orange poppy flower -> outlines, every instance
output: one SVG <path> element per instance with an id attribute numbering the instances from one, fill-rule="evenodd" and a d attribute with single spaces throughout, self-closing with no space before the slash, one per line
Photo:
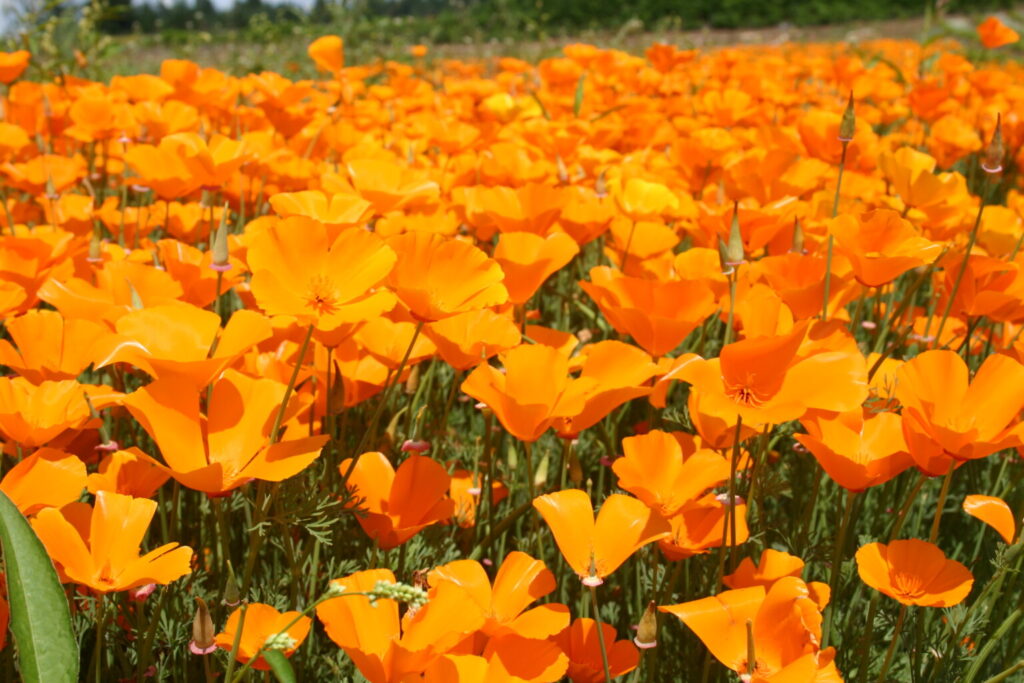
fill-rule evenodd
<path id="1" fill-rule="evenodd" d="M 463 528 L 469 528 L 475 526 L 477 508 L 482 497 L 482 488 L 481 476 L 464 469 L 457 469 L 451 473 L 451 483 L 449 489 L 449 496 L 454 504 L 453 521 Z M 508 487 L 500 481 L 492 481 L 491 486 L 491 504 L 495 505 L 505 499 L 509 495 Z"/>
<path id="2" fill-rule="evenodd" d="M 398 603 L 381 597 L 372 604 L 367 596 L 338 597 L 326 601 L 316 607 L 317 618 L 324 624 L 328 637 L 346 652 L 369 683 L 402 683 L 423 672 L 430 664 L 484 624 L 485 617 L 465 589 L 456 583 L 442 581 L 430 590 L 427 604 L 415 610 L 408 610 L 400 619 Z M 381 582 L 394 583 L 395 577 L 389 569 L 364 570 L 334 581 L 352 592 L 370 592 Z"/>
<path id="3" fill-rule="evenodd" d="M 910 223 L 891 210 L 881 209 L 857 216 L 842 215 L 830 222 L 829 231 L 835 237 L 836 245 L 849 259 L 857 281 L 866 286 L 877 287 L 891 282 L 906 271 L 934 260 L 940 254 L 940 246 L 920 236 Z"/>
<path id="4" fill-rule="evenodd" d="M 533 639 L 546 639 L 563 631 L 570 624 L 569 610 L 564 604 L 550 603 L 527 609 L 529 605 L 552 592 L 556 586 L 555 577 L 542 562 L 518 551 L 512 551 L 501 564 L 492 585 L 482 565 L 473 560 L 459 560 L 437 567 L 428 576 L 429 585 L 433 587 L 442 582 L 451 582 L 463 587 L 486 618 L 480 632 L 491 638 L 510 633 Z"/>
<path id="5" fill-rule="evenodd" d="M 911 147 L 901 147 L 895 153 L 879 155 L 879 165 L 896 194 L 900 197 L 906 206 L 921 209 L 937 205 L 952 197 L 957 191 L 957 180 L 954 174 L 935 174 L 936 159 Z"/>
<path id="6" fill-rule="evenodd" d="M 769 589 L 778 580 L 785 577 L 800 577 L 805 565 L 804 561 L 798 557 L 769 548 L 763 551 L 757 564 L 750 558 L 743 558 L 735 571 L 723 577 L 723 583 L 731 589 L 738 589 L 759 586 Z"/>
<path id="7" fill-rule="evenodd" d="M 464 312 L 502 304 L 508 300 L 508 293 L 502 282 L 504 274 L 500 266 L 480 249 L 460 240 L 450 239 L 436 233 L 412 232 L 390 238 L 387 242 L 397 255 L 397 261 L 388 278 L 388 283 L 415 319 L 428 322 L 436 321 Z M 453 273 L 458 273 L 459 277 L 452 277 Z"/>
<path id="8" fill-rule="evenodd" d="M 13 342 L 0 339 L 0 362 L 32 383 L 38 384 L 46 380 L 64 380 L 77 378 L 94 360 L 94 349 L 99 339 L 107 333 L 107 328 L 93 321 L 82 319 L 65 320 L 57 311 L 33 309 L 21 316 L 6 319 L 5 326 Z"/>
<path id="9" fill-rule="evenodd" d="M 828 475 L 839 485 L 851 491 L 860 491 L 887 482 L 913 465 L 903 434 L 900 416 L 889 411 L 867 416 L 860 409 L 837 414 L 812 412 L 802 420 L 809 434 L 798 434 L 794 437 L 811 452 Z"/>
<path id="10" fill-rule="evenodd" d="M 573 683 L 601 683 L 605 678 L 599 637 L 604 641 L 610 675 L 615 678 L 631 672 L 639 665 L 639 651 L 630 639 L 616 640 L 616 631 L 613 625 L 602 623 L 599 628 L 596 620 L 585 618 L 576 618 L 571 626 L 555 637 L 555 641 L 563 650 L 569 658 L 568 677 Z"/>
<path id="11" fill-rule="evenodd" d="M 19 50 L 12 52 L 0 52 L 0 83 L 9 84 L 19 78 L 27 67 L 31 58 L 31 54 L 25 50 Z"/>
<path id="12" fill-rule="evenodd" d="M 1018 33 L 1007 26 L 995 16 L 991 16 L 977 26 L 977 34 L 983 45 L 987 48 L 992 49 L 1017 42 L 1020 38 Z"/>
<path id="13" fill-rule="evenodd" d="M 730 468 L 727 460 L 712 450 L 702 449 L 685 458 L 680 443 L 673 434 L 658 430 L 653 430 L 647 434 L 623 439 L 622 444 L 625 456 L 615 460 L 612 467 L 619 480 L 619 487 L 635 495 L 648 506 L 664 517 L 672 517 L 687 503 L 703 497 L 707 490 L 717 486 L 728 479 Z"/>
<path id="14" fill-rule="evenodd" d="M 508 432 L 520 440 L 528 442 L 536 441 L 558 418 L 576 416 L 584 410 L 586 393 L 597 384 L 594 379 L 573 379 L 568 374 L 569 360 L 555 348 L 541 344 L 529 345 L 523 344 L 501 355 L 505 372 L 486 364 L 478 365 L 462 383 L 461 390 L 489 407 Z"/>
<path id="15" fill-rule="evenodd" d="M 429 179 L 420 171 L 406 165 L 384 159 L 356 159 L 348 162 L 346 166 L 354 188 L 362 198 L 370 202 L 378 215 L 401 210 L 425 210 L 435 206 L 439 200 L 440 189 L 438 183 Z"/>
<path id="16" fill-rule="evenodd" d="M 598 266 L 590 270 L 590 282 L 582 281 L 578 283 L 596 303 L 607 320 L 619 333 L 630 335 L 636 343 L 655 358 L 662 356 L 674 349 L 717 308 L 711 291 L 704 283 L 686 280 L 662 282 L 625 276 L 606 266 Z"/>
<path id="17" fill-rule="evenodd" d="M 138 498 L 151 498 L 156 492 L 170 477 L 169 473 L 163 468 L 157 465 L 153 459 L 139 449 L 134 447 L 123 450 L 118 450 L 109 454 L 100 461 L 98 471 L 88 475 L 87 486 L 89 492 L 95 494 L 101 490 L 114 492 Z"/>
<path id="18" fill-rule="evenodd" d="M 32 527 L 61 571 L 63 580 L 78 583 L 101 593 L 126 590 L 153 583 L 165 585 L 191 572 L 192 549 L 172 542 L 140 556 L 140 546 L 157 508 L 156 501 L 99 491 L 93 508 L 84 503 L 70 503 L 61 509 L 45 508 L 32 520 Z"/>
<path id="19" fill-rule="evenodd" d="M 597 586 L 640 548 L 669 534 L 669 524 L 639 500 L 620 494 L 613 494 L 606 498 L 595 521 L 593 504 L 588 493 L 578 489 L 568 489 L 537 497 L 532 503 L 550 528 L 558 546 L 569 565 L 587 586 Z"/>
<path id="20" fill-rule="evenodd" d="M 313 621 L 296 611 L 280 612 L 272 606 L 261 603 L 251 603 L 246 606 L 237 608 L 230 614 L 223 630 L 215 636 L 215 644 L 228 652 L 232 651 L 240 622 L 242 610 L 246 612 L 236 654 L 236 660 L 244 665 L 262 648 L 269 638 L 273 638 L 284 646 L 281 650 L 286 657 L 290 657 L 306 639 Z M 254 670 L 269 671 L 270 666 L 262 656 L 251 665 Z M 291 623 L 297 616 L 297 621 L 289 627 Z"/>
<path id="21" fill-rule="evenodd" d="M 595 382 L 586 394 L 584 407 L 579 413 L 567 418 L 562 418 L 554 424 L 560 436 L 565 437 L 573 436 L 596 424 L 619 406 L 637 397 L 645 396 L 651 392 L 651 387 L 646 385 L 649 379 L 658 373 L 658 367 L 645 352 L 631 345 L 614 340 L 606 340 L 584 346 L 575 361 L 581 363 L 580 379 Z"/>
<path id="22" fill-rule="evenodd" d="M 52 448 L 42 448 L 21 460 L 5 474 L 0 482 L 0 491 L 4 492 L 25 516 L 29 516 L 44 508 L 60 508 L 79 499 L 86 482 L 86 466 L 77 456 Z"/>
<path id="23" fill-rule="evenodd" d="M 309 190 L 289 193 L 280 193 L 270 197 L 269 202 L 276 213 L 283 218 L 294 216 L 306 217 L 324 224 L 329 229 L 329 238 L 335 238 L 341 229 L 365 225 L 372 214 L 372 205 L 357 195 L 340 193 L 329 196 L 320 191 Z"/>
<path id="24" fill-rule="evenodd" d="M 23 447 L 39 447 L 51 442 L 67 430 L 83 429 L 90 419 L 89 405 L 86 401 L 87 394 L 95 409 L 100 410 L 117 402 L 121 396 L 104 387 L 80 384 L 73 380 L 45 381 L 37 386 L 22 377 L 1 377 L 0 382 L 0 432 L 6 439 Z"/>
<path id="25" fill-rule="evenodd" d="M 724 541 L 730 546 L 743 544 L 749 539 L 749 530 L 746 522 L 747 506 L 740 497 L 736 497 L 733 513 L 736 519 L 736 536 L 732 537 L 731 526 L 726 530 L 726 507 L 729 503 L 727 494 L 718 495 L 710 493 L 698 499 L 688 501 L 671 517 L 667 519 L 670 529 L 669 535 L 659 540 L 658 547 L 669 561 L 678 561 L 695 555 L 707 553 L 710 549 L 722 546 Z"/>
<path id="26" fill-rule="evenodd" d="M 326 35 L 315 40 L 307 47 L 307 53 L 317 66 L 318 70 L 334 74 L 338 74 L 344 66 L 344 46 L 343 39 L 336 35 Z"/>
<path id="27" fill-rule="evenodd" d="M 859 352 L 828 351 L 803 357 L 798 353 L 809 326 L 804 322 L 785 335 L 744 340 L 727 345 L 722 349 L 719 358 L 707 360 L 691 355 L 658 381 L 677 379 L 689 382 L 693 391 L 700 393 L 702 409 L 722 417 L 727 424 L 735 425 L 739 416 L 747 426 L 775 424 L 799 418 L 810 408 L 834 411 L 854 410 L 867 398 L 866 362 Z"/>
<path id="28" fill-rule="evenodd" d="M 714 596 L 675 605 L 658 607 L 660 611 L 675 615 L 697 635 L 715 658 L 728 668 L 752 680 L 836 680 L 840 678 L 834 664 L 834 648 L 820 649 L 822 618 L 818 602 L 814 600 L 807 584 L 797 577 L 786 576 L 779 579 L 768 589 L 761 585 L 725 591 Z M 751 624 L 756 662 L 748 661 L 748 624 Z"/>
<path id="29" fill-rule="evenodd" d="M 354 336 L 355 341 L 367 352 L 391 370 L 397 370 L 405 357 L 407 369 L 433 356 L 437 350 L 430 339 L 424 335 L 416 335 L 416 324 L 409 322 L 395 322 L 386 318 L 379 317 L 365 323 Z"/>
<path id="30" fill-rule="evenodd" d="M 541 183 L 531 183 L 518 187 L 476 187 L 469 190 L 466 196 L 468 221 L 475 226 L 480 239 L 488 240 L 495 230 L 503 234 L 524 232 L 542 237 L 548 234 L 553 224 L 558 218 L 567 197 L 561 188 Z"/>
<path id="31" fill-rule="evenodd" d="M 303 324 L 313 324 L 320 330 L 332 330 L 346 324 L 368 320 L 394 307 L 395 295 L 378 288 L 395 264 L 395 254 L 378 236 L 360 229 L 343 230 L 329 246 L 325 225 L 308 218 L 292 217 L 252 236 L 247 255 L 249 266 L 253 273 L 251 288 L 257 303 L 268 315 L 293 315 Z"/>
<path id="32" fill-rule="evenodd" d="M 989 525 L 998 532 L 1007 544 L 1013 544 L 1016 533 L 1016 522 L 1012 511 L 1002 498 L 980 495 L 967 495 L 963 503 L 963 508 L 965 512 Z"/>
<path id="33" fill-rule="evenodd" d="M 509 316 L 500 314 L 488 309 L 480 309 L 448 317 L 428 324 L 424 329 L 425 334 L 433 341 L 442 360 L 457 370 L 466 370 L 482 363 L 491 357 L 519 345 L 521 341 L 521 334 L 519 328 Z"/>
<path id="34" fill-rule="evenodd" d="M 952 462 L 982 458 L 1002 449 L 1020 442 L 1014 430 L 1018 423 L 1018 415 L 1024 406 L 1024 394 L 1018 390 L 1024 380 L 1024 366 L 1006 355 L 992 355 L 986 359 L 970 381 L 968 367 L 956 352 L 948 350 L 925 351 L 904 364 L 896 373 L 896 395 L 903 407 L 903 431 L 909 451 L 919 469 L 933 476 L 945 475 Z"/>
<path id="35" fill-rule="evenodd" d="M 503 282 L 508 292 L 510 303 L 517 305 L 525 304 L 534 294 L 548 277 L 570 262 L 579 251 L 579 247 L 573 239 L 564 233 L 552 233 L 545 238 L 529 232 L 511 232 L 502 234 L 494 251 L 494 258 L 501 267 L 504 274 Z"/>
<path id="36" fill-rule="evenodd" d="M 98 369 L 117 362 L 129 363 L 156 378 L 175 378 L 191 384 L 197 392 L 216 379 L 220 373 L 253 346 L 269 338 L 272 333 L 269 321 L 256 312 L 244 310 L 235 311 L 222 331 L 219 315 L 185 303 L 174 303 L 132 311 L 118 319 L 115 325 L 117 332 L 97 346 L 96 365 Z"/>
<path id="37" fill-rule="evenodd" d="M 568 659 L 557 644 L 551 641 L 521 638 L 515 635 L 491 640 L 484 656 L 447 654 L 434 661 L 424 672 L 423 683 L 518 683 L 525 681 L 532 683 L 551 683 L 562 680 L 568 667 Z"/>
<path id="38" fill-rule="evenodd" d="M 915 605 L 931 607 L 949 607 L 960 603 L 968 596 L 973 585 L 973 575 L 963 564 L 947 558 L 940 548 L 933 544 L 916 539 L 894 540 L 890 544 L 874 543 L 860 547 L 855 556 L 860 577 L 864 583 L 905 605 Z"/>
<path id="39" fill-rule="evenodd" d="M 367 513 L 356 517 L 360 526 L 381 549 L 389 549 L 401 545 L 428 526 L 451 517 L 454 512 L 454 502 L 445 496 L 450 484 L 450 477 L 445 468 L 429 457 L 414 455 L 405 460 L 396 471 L 381 452 L 370 452 L 359 455 L 348 479 L 348 485 L 355 498 L 352 503 Z M 349 471 L 351 459 L 341 461 L 339 471 L 343 474 Z"/>
<path id="40" fill-rule="evenodd" d="M 208 413 L 205 417 L 200 411 L 200 392 L 189 382 L 178 377 L 160 378 L 125 397 L 125 405 L 156 443 L 166 464 L 160 464 L 178 481 L 187 487 L 214 495 L 224 494 L 255 479 L 266 481 L 281 481 L 301 471 L 316 459 L 328 439 L 326 435 L 306 436 L 269 443 L 271 425 L 279 410 L 286 388 L 284 384 L 271 379 L 253 379 L 233 370 L 227 370 L 213 385 L 207 401 Z M 282 425 L 307 406 L 306 400 L 300 395 L 293 395 L 286 408 Z"/>
<path id="41" fill-rule="evenodd" d="M 655 220 L 672 214 L 679 209 L 680 201 L 676 194 L 663 184 L 647 181 L 640 178 L 630 178 L 613 197 L 620 211 L 630 219 L 634 221 L 645 220 Z"/>

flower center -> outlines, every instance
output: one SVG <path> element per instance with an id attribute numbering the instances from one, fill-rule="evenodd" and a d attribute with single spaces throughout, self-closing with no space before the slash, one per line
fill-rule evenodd
<path id="1" fill-rule="evenodd" d="M 918 597 L 922 592 L 922 585 L 921 578 L 917 575 L 896 571 L 891 576 L 892 585 L 899 593 L 908 597 Z"/>
<path id="2" fill-rule="evenodd" d="M 312 277 L 309 281 L 306 300 L 306 305 L 315 311 L 317 315 L 327 315 L 335 312 L 338 308 L 337 293 L 333 282 L 327 275 L 319 274 Z"/>
<path id="3" fill-rule="evenodd" d="M 746 386 L 727 387 L 726 393 L 732 400 L 746 406 L 756 407 L 763 403 L 762 399 L 758 397 L 754 390 Z"/>

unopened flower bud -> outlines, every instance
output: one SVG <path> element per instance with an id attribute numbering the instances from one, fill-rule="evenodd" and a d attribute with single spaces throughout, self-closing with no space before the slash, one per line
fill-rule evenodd
<path id="1" fill-rule="evenodd" d="M 156 590 L 156 583 L 150 583 L 130 590 L 129 595 L 130 599 L 135 602 L 143 602 Z"/>
<path id="2" fill-rule="evenodd" d="M 804 233 L 800 219 L 797 216 L 794 220 L 794 228 L 791 253 L 795 253 L 800 254 L 804 253 L 804 244 L 805 238 Z"/>
<path id="3" fill-rule="evenodd" d="M 90 241 L 88 255 L 86 260 L 90 263 L 102 263 L 103 259 L 102 254 L 102 243 L 100 235 L 98 231 L 94 231 Z"/>
<path id="4" fill-rule="evenodd" d="M 985 152 L 985 157 L 981 164 L 982 168 L 988 173 L 993 174 L 1003 171 L 1002 163 L 1005 153 L 1005 147 L 1001 130 L 1001 114 L 999 114 L 993 135 Z"/>
<path id="5" fill-rule="evenodd" d="M 230 563 L 228 563 L 228 575 L 224 590 L 223 601 L 225 605 L 233 607 L 240 603 L 240 592 Z"/>
<path id="6" fill-rule="evenodd" d="M 851 89 L 849 96 L 847 106 L 843 113 L 839 128 L 838 138 L 842 143 L 847 143 L 853 140 L 855 132 L 856 119 L 855 118 L 853 94 Z"/>
<path id="7" fill-rule="evenodd" d="M 214 236 L 211 249 L 212 255 L 211 269 L 220 272 L 224 272 L 231 269 L 231 264 L 229 262 L 229 251 L 227 237 L 228 232 L 227 223 L 228 210 L 226 203 L 221 215 L 220 223 Z"/>
<path id="8" fill-rule="evenodd" d="M 208 655 L 217 648 L 214 640 L 215 632 L 214 625 L 207 606 L 204 600 L 197 597 L 198 608 L 193 621 L 192 639 L 188 646 L 192 653 L 198 655 Z"/>
<path id="9" fill-rule="evenodd" d="M 634 642 L 637 647 L 643 649 L 649 649 L 657 646 L 657 615 L 655 602 L 652 600 L 648 604 L 640 620 Z"/>
<path id="10" fill-rule="evenodd" d="M 430 450 L 430 446 L 429 442 L 422 440 L 414 440 L 408 439 L 402 443 L 401 452 L 411 452 L 421 454 Z"/>
<path id="11" fill-rule="evenodd" d="M 738 204 L 734 204 L 734 209 L 727 243 L 720 240 L 720 255 L 722 262 L 724 272 L 729 272 L 737 266 L 744 263 L 744 248 L 738 215 Z"/>

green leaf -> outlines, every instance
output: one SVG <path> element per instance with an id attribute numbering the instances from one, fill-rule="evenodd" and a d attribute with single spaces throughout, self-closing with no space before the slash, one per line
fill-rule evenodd
<path id="1" fill-rule="evenodd" d="M 280 650 L 268 650 L 263 653 L 263 658 L 269 665 L 275 677 L 279 683 L 296 683 L 296 677 L 289 661 Z"/>
<path id="2" fill-rule="evenodd" d="M 76 639 L 72 627 L 68 602 L 53 565 L 43 545 L 19 510 L 4 493 L 0 490 L 0 542 L 2 542 L 10 607 L 10 626 L 17 649 L 22 680 L 28 683 L 71 683 L 78 680 L 79 656 Z"/>
<path id="3" fill-rule="evenodd" d="M 584 99 L 586 74 L 584 73 L 579 78 L 575 93 L 573 112 L 575 117 L 578 118 L 582 109 Z"/>

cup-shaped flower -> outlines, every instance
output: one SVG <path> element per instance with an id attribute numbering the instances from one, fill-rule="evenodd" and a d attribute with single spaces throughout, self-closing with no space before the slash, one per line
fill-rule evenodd
<path id="1" fill-rule="evenodd" d="M 383 550 L 397 547 L 428 526 L 451 517 L 454 512 L 454 502 L 446 496 L 450 483 L 450 477 L 444 467 L 429 457 L 416 455 L 410 456 L 395 470 L 388 459 L 380 452 L 368 452 L 359 456 L 348 479 L 348 485 L 360 507 L 366 512 L 356 518 L 360 526 Z M 342 474 L 348 472 L 352 461 L 344 459 L 338 468 Z"/>
<path id="2" fill-rule="evenodd" d="M 894 540 L 888 544 L 874 543 L 860 547 L 855 556 L 860 577 L 864 583 L 903 604 L 933 607 L 949 607 L 960 603 L 968 596 L 973 585 L 973 575 L 963 564 L 947 558 L 941 549 L 934 544 L 916 539 Z"/>
<path id="3" fill-rule="evenodd" d="M 580 489 L 568 489 L 537 497 L 532 503 L 550 528 L 557 544 L 567 562 L 587 586 L 599 585 L 637 550 L 647 544 L 665 537 L 669 534 L 669 524 L 640 500 L 621 494 L 611 494 L 603 503 L 595 521 L 594 508 L 589 495 Z"/>
<path id="4" fill-rule="evenodd" d="M 242 632 L 239 638 L 236 659 L 244 665 L 264 647 L 280 651 L 287 657 L 291 656 L 307 637 L 312 621 L 309 617 L 299 616 L 300 612 L 292 611 L 282 613 L 270 605 L 259 603 L 251 603 L 246 606 L 235 609 L 228 618 L 223 631 L 215 635 L 215 644 L 229 653 L 233 648 L 240 621 L 242 622 Z M 253 670 L 270 671 L 270 666 L 261 655 L 252 665 Z M 245 609 L 245 617 L 243 622 L 240 615 Z"/>
<path id="5" fill-rule="evenodd" d="M 285 394 L 286 385 L 271 379 L 253 379 L 234 370 L 228 370 L 213 384 L 208 402 L 208 415 L 200 413 L 200 394 L 188 381 L 175 377 L 159 379 L 127 396 L 125 402 L 128 409 L 158 445 L 164 461 L 161 466 L 186 487 L 213 495 L 224 494 L 255 479 L 267 481 L 281 481 L 295 475 L 317 458 L 328 437 L 324 435 L 290 438 L 286 429 L 284 439 L 270 444 L 270 432 Z M 286 406 L 281 424 L 285 423 L 308 404 L 302 395 L 293 395 Z"/>
<path id="6" fill-rule="evenodd" d="M 578 618 L 555 639 L 569 658 L 568 679 L 574 683 L 600 683 L 605 680 L 600 639 L 604 641 L 605 650 L 607 654 L 609 672 L 614 679 L 635 669 L 639 663 L 639 651 L 630 639 L 616 640 L 617 633 L 614 626 L 603 622 L 600 626 L 594 619 Z"/>
<path id="7" fill-rule="evenodd" d="M 584 410 L 586 393 L 597 384 L 593 379 L 574 379 L 569 376 L 569 360 L 559 350 L 544 344 L 527 345 L 523 344 L 503 354 L 504 373 L 488 364 L 478 365 L 462 384 L 462 391 L 487 405 L 494 413 L 508 432 L 522 441 L 535 442 L 558 418 L 576 416 Z"/>
<path id="8" fill-rule="evenodd" d="M 1018 423 L 1018 415 L 1024 406 L 1024 392 L 1019 390 L 1024 383 L 1024 366 L 1012 358 L 1002 355 L 988 356 L 971 380 L 967 366 L 958 354 L 951 350 L 925 351 L 906 363 L 896 373 L 896 395 L 903 407 L 903 429 L 909 451 L 919 469 L 928 474 L 938 476 L 947 472 L 953 460 L 960 461 L 982 458 L 1002 449 L 1020 443 L 1014 429 Z"/>
<path id="9" fill-rule="evenodd" d="M 294 315 L 302 324 L 313 324 L 320 330 L 332 330 L 345 324 L 369 320 L 391 309 L 396 301 L 394 295 L 379 287 L 395 265 L 396 255 L 377 235 L 361 229 L 345 229 L 330 243 L 326 227 L 317 221 L 303 217 L 292 217 L 253 235 L 247 255 L 248 264 L 253 273 L 251 288 L 257 304 L 269 315 Z"/>
<path id="10" fill-rule="evenodd" d="M 167 584 L 191 572 L 192 549 L 172 542 L 140 556 L 140 546 L 157 508 L 155 501 L 101 491 L 96 496 L 95 506 L 91 507 L 84 503 L 72 503 L 61 509 L 47 508 L 40 511 L 32 522 L 32 527 L 61 571 L 63 578 L 103 593 L 127 590 L 148 584 Z"/>
<path id="11" fill-rule="evenodd" d="M 435 233 L 415 231 L 389 238 L 388 245 L 397 253 L 397 261 L 388 278 L 388 283 L 415 319 L 428 322 L 436 321 L 461 313 L 502 304 L 508 300 L 508 293 L 502 282 L 504 274 L 498 263 L 472 244 Z"/>

